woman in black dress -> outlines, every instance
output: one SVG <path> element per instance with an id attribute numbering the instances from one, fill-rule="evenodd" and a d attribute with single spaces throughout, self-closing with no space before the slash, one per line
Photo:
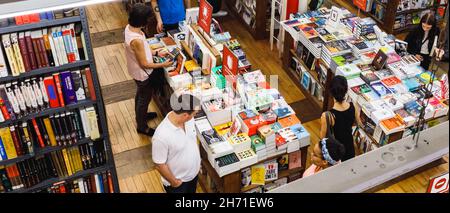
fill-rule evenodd
<path id="1" fill-rule="evenodd" d="M 361 123 L 359 113 L 359 108 L 351 102 L 350 103 L 346 101 L 346 96 L 348 89 L 348 84 L 346 79 L 342 76 L 337 76 L 333 78 L 331 83 L 330 92 L 334 100 L 334 104 L 332 109 L 330 111 L 332 116 L 331 121 L 332 130 L 334 134 L 335 139 L 345 146 L 345 153 L 341 161 L 345 161 L 354 157 L 355 157 L 355 152 L 352 132 L 352 128 L 356 121 L 361 127 Z M 321 129 L 320 134 L 321 138 L 326 137 L 327 126 L 326 121 L 326 112 L 322 114 L 321 121 Z"/>

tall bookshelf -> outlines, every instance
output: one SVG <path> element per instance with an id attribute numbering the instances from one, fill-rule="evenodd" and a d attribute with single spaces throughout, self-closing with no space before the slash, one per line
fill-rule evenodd
<path id="1" fill-rule="evenodd" d="M 370 1 L 364 1 L 367 3 L 367 7 L 366 11 L 360 10 L 364 15 L 373 18 L 377 22 L 380 27 L 388 33 L 393 34 L 397 34 L 406 33 L 414 29 L 418 24 L 407 24 L 407 16 L 416 16 L 420 18 L 421 13 L 425 11 L 432 11 L 436 13 L 441 13 L 442 17 L 438 20 L 441 24 L 445 19 L 445 13 L 447 9 L 448 5 L 447 1 L 443 0 L 433 0 L 432 5 L 421 7 L 419 8 L 407 9 L 400 11 L 398 9 L 400 4 L 406 0 L 372 0 Z M 401 17 L 405 17 L 405 23 L 403 27 L 398 21 L 401 20 Z M 344 0 L 349 4 L 355 7 L 354 0 Z M 422 2 L 417 0 L 413 0 L 416 2 Z"/>
<path id="2" fill-rule="evenodd" d="M 252 36 L 257 40 L 265 39 L 269 37 L 270 25 L 270 0 L 226 0 L 225 2 L 228 8 L 235 17 L 238 18 Z"/>
<path id="3" fill-rule="evenodd" d="M 88 60 L 81 60 L 55 67 L 48 67 L 32 70 L 26 73 L 22 73 L 18 76 L 9 76 L 0 78 L 0 84 L 23 80 L 36 77 L 46 76 L 68 70 L 87 67 L 91 70 L 92 78 L 96 100 L 83 100 L 76 103 L 56 108 L 48 108 L 38 112 L 29 114 L 14 120 L 9 120 L 0 123 L 1 128 L 6 127 L 12 124 L 28 121 L 34 118 L 51 115 L 72 110 L 79 109 L 86 107 L 95 107 L 100 134 L 100 138 L 93 140 L 86 138 L 79 140 L 74 144 L 65 146 L 47 146 L 41 149 L 37 144 L 33 144 L 34 148 L 34 153 L 23 155 L 7 160 L 0 160 L 0 167 L 7 166 L 12 164 L 30 159 L 36 158 L 43 155 L 62 150 L 66 148 L 76 147 L 80 145 L 104 142 L 104 147 L 106 162 L 102 165 L 89 169 L 79 171 L 69 176 L 49 178 L 27 188 L 21 188 L 10 192 L 15 193 L 19 193 L 36 192 L 51 187 L 56 183 L 67 182 L 88 176 L 103 172 L 111 172 L 113 192 L 119 192 L 119 187 L 108 129 L 104 103 L 96 68 L 92 46 L 90 39 L 89 28 L 85 6 L 79 8 L 79 16 L 65 17 L 60 19 L 46 20 L 39 21 L 41 22 L 22 25 L 14 25 L 0 28 L 0 35 L 31 30 L 35 30 L 74 23 L 81 23 L 82 29 L 84 33 L 85 45 Z"/>

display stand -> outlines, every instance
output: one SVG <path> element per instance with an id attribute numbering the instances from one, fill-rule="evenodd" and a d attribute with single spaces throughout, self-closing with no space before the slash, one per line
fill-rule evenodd
<path id="1" fill-rule="evenodd" d="M 34 30 L 67 24 L 81 22 L 83 32 L 89 60 L 79 61 L 56 67 L 51 67 L 43 68 L 24 73 L 18 76 L 11 76 L 0 78 L 0 84 L 36 77 L 40 77 L 68 70 L 74 68 L 89 67 L 91 71 L 95 90 L 96 100 L 84 100 L 77 103 L 57 108 L 48 108 L 43 111 L 25 116 L 13 121 L 10 120 L 0 123 L 0 127 L 3 127 L 20 122 L 24 122 L 34 118 L 86 107 L 96 106 L 97 117 L 99 128 L 101 135 L 100 139 L 93 141 L 87 138 L 79 141 L 73 145 L 67 146 L 48 146 L 44 148 L 38 148 L 36 143 L 34 154 L 25 155 L 12 159 L 0 161 L 0 166 L 5 166 L 44 155 L 71 147 L 75 147 L 84 144 L 95 144 L 102 140 L 104 141 L 106 153 L 106 163 L 102 166 L 81 171 L 69 176 L 63 177 L 58 177 L 45 180 L 29 188 L 21 188 L 11 192 L 36 192 L 51 187 L 53 184 L 65 181 L 67 182 L 90 175 L 96 174 L 100 172 L 110 171 L 112 178 L 113 192 L 119 192 L 119 186 L 109 135 L 104 103 L 102 98 L 101 89 L 96 69 L 93 51 L 91 44 L 86 11 L 85 7 L 79 7 L 80 15 L 78 16 L 49 20 L 42 20 L 41 22 L 16 26 L 11 26 L 0 28 L 0 34 L 10 33 L 29 30 Z"/>

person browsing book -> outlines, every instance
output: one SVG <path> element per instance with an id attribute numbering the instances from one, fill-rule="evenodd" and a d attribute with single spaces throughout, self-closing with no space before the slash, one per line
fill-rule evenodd
<path id="1" fill-rule="evenodd" d="M 154 133 L 154 129 L 148 127 L 147 122 L 158 115 L 154 112 L 148 113 L 148 106 L 152 99 L 153 95 L 158 94 L 162 89 L 163 82 L 165 81 L 164 72 L 163 68 L 171 66 L 173 62 L 169 60 L 162 63 L 154 63 L 153 59 L 153 55 L 164 57 L 168 53 L 160 51 L 152 51 L 141 28 L 147 25 L 151 14 L 151 7 L 139 3 L 133 6 L 129 14 L 128 24 L 125 29 L 125 51 L 126 55 L 128 72 L 135 82 L 137 86 L 137 89 L 135 99 L 135 111 L 137 127 L 137 132 L 151 137 Z"/>
<path id="2" fill-rule="evenodd" d="M 161 175 L 164 187 L 167 193 L 195 193 L 196 189 L 201 162 L 195 127 L 194 117 L 201 108 L 199 99 L 191 95 L 187 94 L 178 97 L 176 101 L 171 98 L 171 104 L 173 111 L 169 112 L 157 128 L 152 141 L 152 157 L 158 171 Z"/>
<path id="3" fill-rule="evenodd" d="M 408 44 L 407 52 L 414 55 L 421 61 L 421 66 L 428 71 L 431 60 L 430 54 L 433 48 L 435 41 L 436 37 L 438 37 L 440 32 L 439 28 L 437 27 L 436 20 L 433 13 L 427 13 L 422 17 L 419 25 L 412 31 L 408 34 L 405 40 Z"/>
<path id="4" fill-rule="evenodd" d="M 348 84 L 346 78 L 342 76 L 336 76 L 331 80 L 330 93 L 333 98 L 334 102 L 333 108 L 328 112 L 324 112 L 321 117 L 321 127 L 320 134 L 321 138 L 325 138 L 328 130 L 326 118 L 327 114 L 331 114 L 330 123 L 330 127 L 336 140 L 342 144 L 345 148 L 345 153 L 341 161 L 345 161 L 354 157 L 355 157 L 355 152 L 352 132 L 352 128 L 356 121 L 359 126 L 363 126 L 362 125 L 359 114 L 360 112 L 358 106 L 346 101 L 346 97 L 348 90 Z"/>
<path id="5" fill-rule="evenodd" d="M 176 29 L 178 28 L 178 23 L 186 19 L 186 13 L 185 9 L 190 7 L 190 0 L 151 0 L 151 4 L 157 20 L 157 24 L 156 29 L 158 33 L 161 33 Z"/>
<path id="6" fill-rule="evenodd" d="M 333 138 L 325 138 L 320 141 L 315 145 L 311 154 L 311 159 L 312 165 L 304 172 L 303 177 L 307 177 L 315 174 L 331 166 L 337 165 L 341 160 L 345 152 L 344 146 Z"/>

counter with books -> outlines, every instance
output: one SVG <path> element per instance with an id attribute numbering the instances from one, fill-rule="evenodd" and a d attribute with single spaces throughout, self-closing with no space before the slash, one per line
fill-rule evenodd
<path id="1" fill-rule="evenodd" d="M 289 106 L 276 88 L 271 88 L 263 74 L 258 70 L 249 72 L 244 52 L 240 47 L 239 42 L 231 38 L 228 33 L 213 34 L 210 36 L 200 33 L 196 25 L 180 25 L 181 30 L 170 32 L 168 37 L 156 37 L 148 40 L 152 48 L 159 49 L 164 47 L 176 61 L 173 67 L 166 69 L 166 77 L 171 92 L 177 95 L 187 93 L 195 95 L 201 99 L 202 110 L 195 119 L 202 161 L 202 167 L 200 177 L 200 183 L 205 192 L 264 192 L 301 177 L 306 163 L 307 151 L 310 141 L 310 136 L 297 117 L 293 109 Z M 222 59 L 225 49 L 229 49 L 239 62 L 236 75 L 229 75 L 223 68 Z M 196 59 L 197 51 L 202 51 L 203 60 Z M 187 33 L 182 37 L 188 39 L 179 41 L 180 33 Z M 220 53 L 217 58 L 214 52 Z M 204 59 L 209 56 L 209 60 Z"/>
<path id="2" fill-rule="evenodd" d="M 323 83 L 325 90 L 333 75 L 340 75 L 346 77 L 349 87 L 349 100 L 362 108 L 361 117 L 363 125 L 354 130 L 354 136 L 361 152 L 365 152 L 408 136 L 417 131 L 416 125 L 422 108 L 425 107 L 424 118 L 428 126 L 432 126 L 442 121 L 448 120 L 448 78 L 445 74 L 439 77 L 421 67 L 420 62 L 416 57 L 407 53 L 405 49 L 401 48 L 406 43 L 381 31 L 372 18 L 359 18 L 345 9 L 333 7 L 332 9 L 322 8 L 317 11 L 312 11 L 302 14 L 291 14 L 291 20 L 284 21 L 283 26 L 294 40 L 296 49 L 290 51 L 296 61 L 303 66 L 312 66 L 305 74 L 310 75 L 317 68 L 310 58 L 314 56 L 320 71 L 316 81 L 327 80 Z M 320 49 L 320 58 L 313 53 Z M 313 56 L 304 56 L 306 52 L 311 52 Z M 324 106 L 325 111 L 332 105 Z M 299 84 L 304 85 L 303 78 Z M 325 68 L 328 72 L 322 72 Z"/>

